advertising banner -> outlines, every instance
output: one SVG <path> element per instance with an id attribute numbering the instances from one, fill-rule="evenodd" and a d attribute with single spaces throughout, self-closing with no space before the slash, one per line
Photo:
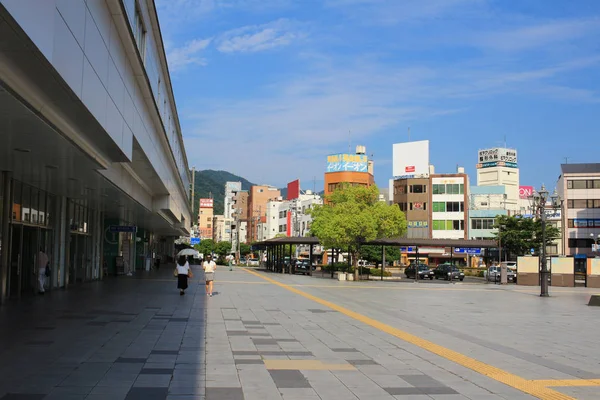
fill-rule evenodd
<path id="1" fill-rule="evenodd" d="M 478 163 L 482 164 L 490 162 L 502 162 L 514 164 L 516 167 L 517 159 L 517 151 L 513 149 L 503 148 L 492 148 L 478 151 Z"/>
<path id="2" fill-rule="evenodd" d="M 519 197 L 522 199 L 526 199 L 532 196 L 534 191 L 533 187 L 531 186 L 519 186 Z"/>
<path id="3" fill-rule="evenodd" d="M 200 208 L 213 208 L 213 199 L 207 198 L 202 198 L 200 199 L 199 200 L 200 204 Z"/>
<path id="4" fill-rule="evenodd" d="M 287 184 L 287 200 L 293 200 L 299 198 L 300 192 L 300 182 L 298 179 Z"/>
<path id="5" fill-rule="evenodd" d="M 354 154 L 342 153 L 340 154 L 329 155 L 327 158 L 327 163 L 326 172 L 368 172 L 368 157 L 363 154 Z"/>
<path id="6" fill-rule="evenodd" d="M 286 235 L 289 237 L 291 237 L 292 231 L 292 214 L 293 213 L 289 212 L 287 214 L 287 228 Z"/>
<path id="7" fill-rule="evenodd" d="M 425 177 L 429 175 L 429 140 L 425 140 L 421 141 L 399 143 L 393 144 L 393 176 L 396 178 L 408 178 L 417 176 L 421 176 Z"/>

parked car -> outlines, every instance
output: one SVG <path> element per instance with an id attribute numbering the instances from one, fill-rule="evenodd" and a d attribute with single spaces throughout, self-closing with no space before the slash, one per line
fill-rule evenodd
<path id="1" fill-rule="evenodd" d="M 425 264 L 418 264 L 418 279 L 428 279 L 433 280 L 434 275 L 433 272 L 429 266 Z M 410 264 L 405 270 L 404 272 L 408 280 L 409 279 L 415 279 L 415 272 L 417 269 L 415 264 Z"/>
<path id="2" fill-rule="evenodd" d="M 491 282 L 497 281 L 498 282 L 500 281 L 501 271 L 501 267 L 499 266 L 492 266 L 487 269 L 486 279 Z M 517 277 L 515 271 L 509 268 L 507 268 L 507 281 L 516 283 Z"/>
<path id="3" fill-rule="evenodd" d="M 240 257 L 240 264 L 242 264 L 242 265 L 247 263 L 247 261 L 245 257 Z"/>
<path id="4" fill-rule="evenodd" d="M 248 258 L 247 265 L 250 266 L 259 266 L 260 264 L 258 258 L 250 258 L 249 260 Z"/>
<path id="5" fill-rule="evenodd" d="M 309 260 L 308 259 L 304 259 L 302 260 L 298 260 L 296 263 L 296 267 L 294 271 L 294 273 L 301 273 L 304 275 L 306 275 L 310 273 L 311 264 Z M 313 269 L 314 271 L 314 266 Z"/>
<path id="6" fill-rule="evenodd" d="M 447 280 L 458 280 L 463 281 L 465 276 L 463 272 L 462 272 L 453 264 L 446 263 L 444 264 L 440 264 L 434 271 L 434 276 L 437 280 L 441 278 Z"/>

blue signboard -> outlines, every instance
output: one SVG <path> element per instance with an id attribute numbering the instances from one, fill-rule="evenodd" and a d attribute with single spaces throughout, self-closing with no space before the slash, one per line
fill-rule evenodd
<path id="1" fill-rule="evenodd" d="M 479 248 L 455 248 L 454 251 L 455 254 L 461 254 L 476 255 L 480 255 L 481 253 L 481 249 Z"/>
<path id="2" fill-rule="evenodd" d="M 197 238 L 194 237 L 190 238 L 190 244 L 192 245 L 196 245 L 200 244 L 200 238 Z"/>
<path id="3" fill-rule="evenodd" d="M 361 154 L 336 154 L 327 156 L 327 167 L 326 172 L 368 172 L 368 156 Z"/>
<path id="4" fill-rule="evenodd" d="M 409 253 L 414 251 L 414 247 L 401 247 L 401 252 L 405 253 L 408 252 L 409 252 Z"/>
<path id="5" fill-rule="evenodd" d="M 137 227 L 135 226 L 120 226 L 112 225 L 110 226 L 109 227 L 109 232 L 114 233 L 124 232 L 127 233 L 133 233 L 137 232 Z"/>

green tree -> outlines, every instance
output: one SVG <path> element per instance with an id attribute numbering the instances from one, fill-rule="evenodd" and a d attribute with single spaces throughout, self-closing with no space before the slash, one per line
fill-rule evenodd
<path id="1" fill-rule="evenodd" d="M 281 233 L 274 235 L 274 238 L 284 238 L 289 237 L 285 234 Z M 295 254 L 296 252 L 296 245 L 292 245 L 292 254 Z M 286 244 L 285 249 L 286 255 L 289 250 L 289 245 L 287 245 Z"/>
<path id="2" fill-rule="evenodd" d="M 222 257 L 226 256 L 227 254 L 231 253 L 232 244 L 228 241 L 221 241 L 216 244 L 214 250 L 215 253 Z"/>
<path id="3" fill-rule="evenodd" d="M 538 219 L 526 218 L 519 216 L 508 216 L 500 215 L 496 217 L 494 228 L 498 230 L 495 234 L 495 238 L 504 253 L 505 251 L 509 258 L 513 258 L 527 254 L 529 254 L 532 247 L 538 255 L 542 247 L 542 221 Z M 549 245 L 561 236 L 560 230 L 550 224 L 546 223 L 546 237 L 545 246 Z"/>
<path id="4" fill-rule="evenodd" d="M 240 246 L 240 254 L 241 256 L 245 256 L 251 253 L 251 246 L 247 244 L 243 243 L 241 243 Z"/>
<path id="5" fill-rule="evenodd" d="M 194 246 L 194 248 L 204 255 L 205 258 L 207 254 L 212 254 L 213 251 L 215 251 L 216 244 L 215 244 L 214 240 L 210 239 L 204 239 L 206 240 L 202 240 L 200 244 Z"/>
<path id="6" fill-rule="evenodd" d="M 406 231 L 406 221 L 404 213 L 395 205 L 390 205 L 379 201 L 379 189 L 375 186 L 368 187 L 360 186 L 353 186 L 345 184 L 326 197 L 324 205 L 314 207 L 310 212 L 313 218 L 311 233 L 318 238 L 326 248 L 348 250 L 352 258 L 356 279 L 358 279 L 358 270 L 357 266 L 361 244 L 380 238 L 386 237 L 390 238 L 402 236 Z"/>
<path id="7" fill-rule="evenodd" d="M 377 265 L 382 262 L 382 255 L 381 246 L 361 246 L 359 252 L 360 258 Z M 400 249 L 397 247 L 389 246 L 385 246 L 386 258 L 386 265 L 391 264 L 395 260 L 400 260 Z"/>

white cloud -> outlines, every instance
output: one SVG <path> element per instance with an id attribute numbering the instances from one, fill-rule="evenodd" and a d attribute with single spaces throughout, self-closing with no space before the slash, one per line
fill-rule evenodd
<path id="1" fill-rule="evenodd" d="M 206 60 L 200 56 L 201 52 L 207 48 L 211 42 L 211 39 L 194 39 L 182 46 L 177 48 L 167 48 L 167 58 L 171 71 L 176 71 L 188 65 L 206 65 Z"/>
<path id="2" fill-rule="evenodd" d="M 480 35 L 473 41 L 485 48 L 497 51 L 522 51 L 537 48 L 548 47 L 552 48 L 563 43 L 586 36 L 594 32 L 600 32 L 600 19 L 590 19 L 562 20 L 544 23 L 497 32 Z"/>
<path id="3" fill-rule="evenodd" d="M 244 52 L 257 52 L 289 45 L 294 41 L 304 36 L 291 21 L 285 19 L 281 19 L 270 23 L 261 25 L 248 26 L 232 30 L 225 33 L 219 38 L 217 48 L 221 52 L 225 53 Z"/>

